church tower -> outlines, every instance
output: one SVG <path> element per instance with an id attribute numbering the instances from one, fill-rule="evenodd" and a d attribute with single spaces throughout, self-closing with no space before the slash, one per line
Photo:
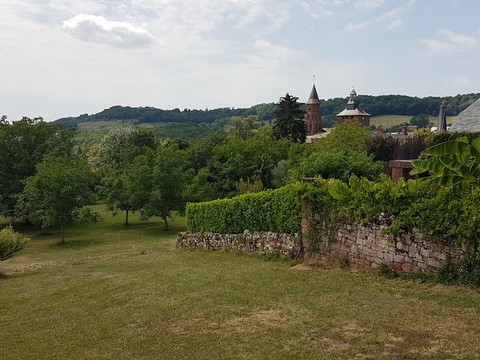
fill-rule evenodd
<path id="1" fill-rule="evenodd" d="M 360 108 L 358 100 L 356 91 L 353 89 L 350 94 L 350 96 L 347 102 L 347 106 L 343 111 L 336 115 L 336 125 L 348 121 L 356 121 L 360 122 L 363 126 L 367 127 L 370 125 L 370 121 L 371 115 Z"/>
<path id="2" fill-rule="evenodd" d="M 322 125 L 322 118 L 320 106 L 320 101 L 316 90 L 315 85 L 313 85 L 309 98 L 306 103 L 306 112 L 304 120 L 306 124 L 307 135 L 314 135 L 320 132 L 323 132 Z"/>

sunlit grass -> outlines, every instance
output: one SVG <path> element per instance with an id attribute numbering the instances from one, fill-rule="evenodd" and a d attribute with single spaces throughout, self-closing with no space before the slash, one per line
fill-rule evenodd
<path id="1" fill-rule="evenodd" d="M 176 233 L 184 228 L 184 220 L 179 218 L 173 223 L 171 231 L 164 231 L 162 221 L 143 223 L 133 218 L 130 226 L 123 226 L 123 216 L 112 217 L 105 213 L 103 222 L 96 224 L 80 224 L 66 231 L 66 245 L 59 245 L 59 235 L 56 231 L 42 236 L 30 228 L 31 243 L 18 256 L 0 264 L 0 271 L 6 274 L 0 281 L 0 343 L 3 359 L 450 359 L 458 358 L 475 359 L 480 351 L 480 294 L 470 289 L 384 279 L 370 273 L 336 270 L 298 271 L 287 262 L 272 262 L 258 257 L 229 253 L 180 250 L 175 248 Z"/>
<path id="2" fill-rule="evenodd" d="M 405 123 L 409 123 L 412 116 L 408 115 L 383 115 L 379 116 L 372 117 L 370 123 L 372 124 L 370 125 L 381 126 L 386 129 L 396 125 L 400 125 Z M 456 121 L 456 116 L 447 116 L 447 124 L 452 124 Z M 438 121 L 438 117 L 430 117 L 430 122 L 437 126 Z"/>

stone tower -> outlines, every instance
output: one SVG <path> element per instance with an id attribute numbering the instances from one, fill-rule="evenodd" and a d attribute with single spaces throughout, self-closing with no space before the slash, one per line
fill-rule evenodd
<path id="1" fill-rule="evenodd" d="M 307 131 L 307 135 L 314 135 L 320 132 L 323 132 L 322 125 L 322 118 L 320 105 L 320 101 L 316 90 L 315 85 L 313 85 L 309 98 L 306 103 L 306 112 L 304 120 L 306 124 Z"/>
<path id="2" fill-rule="evenodd" d="M 358 121 L 364 126 L 368 127 L 370 125 L 370 121 L 371 115 L 363 110 L 359 108 L 359 104 L 356 91 L 353 89 L 351 93 L 346 107 L 343 111 L 336 115 L 336 123 L 339 124 L 348 121 Z"/>

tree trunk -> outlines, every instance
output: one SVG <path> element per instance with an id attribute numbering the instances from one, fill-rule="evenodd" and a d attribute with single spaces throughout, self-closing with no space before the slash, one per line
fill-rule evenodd
<path id="1" fill-rule="evenodd" d="M 169 229 L 167 220 L 167 216 L 163 217 L 165 225 L 165 230 L 168 231 Z"/>
<path id="2" fill-rule="evenodd" d="M 61 227 L 61 243 L 63 244 L 65 243 L 64 236 L 64 225 L 62 222 Z"/>
<path id="3" fill-rule="evenodd" d="M 125 224 L 126 226 L 129 225 L 129 211 L 130 210 L 126 209 L 125 214 Z"/>

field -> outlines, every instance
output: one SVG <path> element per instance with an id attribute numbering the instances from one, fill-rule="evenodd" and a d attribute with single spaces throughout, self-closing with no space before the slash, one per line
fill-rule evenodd
<path id="1" fill-rule="evenodd" d="M 0 263 L 0 345 L 3 359 L 323 359 L 477 359 L 480 352 L 480 293 L 470 289 L 383 278 L 372 273 L 336 269 L 322 270 L 294 264 L 288 261 L 270 261 L 264 258 L 228 253 L 179 250 L 174 246 L 176 233 L 184 228 L 183 219 L 179 218 L 166 233 L 161 222 L 142 223 L 133 219 L 131 226 L 123 227 L 123 216 L 112 217 L 105 213 L 103 223 L 87 225 L 80 224 L 66 232 L 66 245 L 58 245 L 58 233 L 40 235 L 28 228 L 33 241 L 16 257 Z"/>
<path id="2" fill-rule="evenodd" d="M 393 126 L 401 124 L 408 123 L 412 117 L 408 115 L 384 115 L 382 116 L 376 116 L 371 118 L 371 125 L 375 125 L 377 126 L 381 125 L 385 129 Z M 447 124 L 453 124 L 456 119 L 456 116 L 448 116 L 447 119 Z M 430 117 L 430 122 L 437 126 L 438 121 L 438 117 Z"/>

